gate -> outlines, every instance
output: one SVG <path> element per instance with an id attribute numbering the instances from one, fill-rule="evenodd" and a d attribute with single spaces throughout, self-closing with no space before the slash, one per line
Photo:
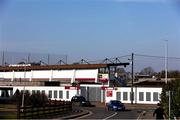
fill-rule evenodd
<path id="1" fill-rule="evenodd" d="M 86 99 L 87 100 L 92 101 L 96 101 L 100 102 L 101 100 L 101 94 L 104 94 L 102 93 L 101 92 L 101 88 L 99 87 L 81 87 L 81 95 L 85 97 Z"/>
<path id="2" fill-rule="evenodd" d="M 100 103 L 101 99 L 101 88 L 99 87 L 89 87 L 89 101 L 99 101 Z"/>

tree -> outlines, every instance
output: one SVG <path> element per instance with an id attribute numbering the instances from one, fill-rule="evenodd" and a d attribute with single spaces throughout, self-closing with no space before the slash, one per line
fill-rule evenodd
<path id="1" fill-rule="evenodd" d="M 22 61 L 17 64 L 24 64 L 26 63 Z"/>
<path id="2" fill-rule="evenodd" d="M 30 94 L 29 91 L 25 91 L 24 101 L 24 105 L 27 106 L 44 106 L 48 101 L 48 97 L 43 93 L 38 92 L 36 93 Z M 13 103 L 16 103 L 17 105 L 21 105 L 22 101 L 22 95 L 24 94 L 17 89 L 15 93 L 12 97 L 11 99 Z"/>
<path id="3" fill-rule="evenodd" d="M 126 72 L 124 68 L 117 68 L 117 72 L 120 73 L 121 73 L 125 74 Z"/>
<path id="4" fill-rule="evenodd" d="M 151 76 L 155 74 L 155 72 L 153 68 L 151 67 L 147 67 L 143 69 L 142 69 L 140 73 L 140 74 L 145 75 L 147 75 Z"/>
<path id="5" fill-rule="evenodd" d="M 172 78 L 180 78 L 180 71 L 176 70 L 171 70 L 173 71 L 169 71 L 169 77 Z"/>
<path id="6" fill-rule="evenodd" d="M 172 118 L 175 114 L 176 118 L 178 116 L 180 116 L 180 79 L 175 79 L 177 80 L 172 80 L 171 82 L 167 82 L 169 83 L 165 85 L 164 84 L 161 96 L 161 103 L 165 109 L 166 113 L 168 113 L 168 109 L 169 107 L 168 105 L 169 101 L 168 97 L 169 98 L 167 93 L 168 93 L 169 90 L 171 94 L 171 116 Z"/>
<path id="7" fill-rule="evenodd" d="M 39 93 L 33 93 L 30 97 L 31 105 L 34 106 L 44 106 L 48 101 L 48 100 L 47 96 L 43 93 L 37 92 Z"/>
<path id="8" fill-rule="evenodd" d="M 168 71 L 168 78 L 180 78 L 180 71 L 176 70 L 170 70 L 172 71 Z M 165 76 L 165 71 L 163 70 L 157 74 L 157 78 L 164 78 Z"/>
<path id="9" fill-rule="evenodd" d="M 21 104 L 22 96 L 21 92 L 17 89 L 13 96 L 11 97 L 11 101 L 16 104 L 19 105 Z"/>

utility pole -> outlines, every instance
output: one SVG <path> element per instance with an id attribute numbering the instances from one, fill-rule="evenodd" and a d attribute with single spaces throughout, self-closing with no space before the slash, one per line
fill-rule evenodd
<path id="1" fill-rule="evenodd" d="M 133 104 L 134 96 L 133 89 L 134 75 L 134 53 L 132 53 L 131 60 L 132 64 L 131 68 L 132 66 L 131 71 L 132 69 L 131 74 L 132 78 L 131 89 L 131 104 Z"/>

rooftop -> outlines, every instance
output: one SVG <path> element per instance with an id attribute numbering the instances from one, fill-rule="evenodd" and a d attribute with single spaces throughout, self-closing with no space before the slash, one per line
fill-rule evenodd
<path id="1" fill-rule="evenodd" d="M 60 65 L 42 65 L 28 66 L 30 65 L 26 66 L 1 66 L 0 69 L 1 72 L 6 71 L 22 71 L 27 70 L 25 71 L 36 70 L 55 70 L 70 69 L 94 69 L 103 68 L 107 68 L 111 66 L 123 66 L 121 65 L 126 66 L 130 64 L 128 63 L 114 63 L 110 64 L 76 64 Z"/>

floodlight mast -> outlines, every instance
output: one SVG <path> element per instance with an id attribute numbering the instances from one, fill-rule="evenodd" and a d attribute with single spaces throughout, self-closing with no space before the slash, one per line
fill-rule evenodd
<path id="1" fill-rule="evenodd" d="M 166 85 L 168 81 L 167 77 L 168 79 L 168 40 L 164 40 L 165 42 L 165 81 Z"/>
<path id="2" fill-rule="evenodd" d="M 168 82 L 168 40 L 164 40 L 165 42 L 165 84 L 169 83 Z M 169 98 L 168 103 L 169 111 L 168 109 L 169 113 L 169 120 L 171 119 L 170 116 L 171 118 L 170 114 L 171 116 L 171 92 L 172 91 L 168 90 L 168 100 Z"/>
<path id="3" fill-rule="evenodd" d="M 22 103 L 21 108 L 22 106 L 22 113 L 24 110 L 24 106 L 25 92 L 25 83 L 24 83 L 22 97 Z M 27 59 L 21 59 L 25 61 L 24 70 L 24 80 L 26 80 L 26 65 L 28 61 Z"/>

